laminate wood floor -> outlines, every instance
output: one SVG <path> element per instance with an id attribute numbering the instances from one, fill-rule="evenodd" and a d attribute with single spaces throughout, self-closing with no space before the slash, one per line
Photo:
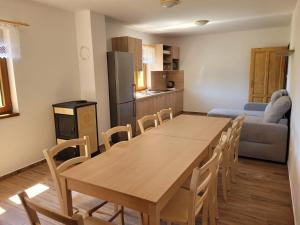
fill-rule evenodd
<path id="1" fill-rule="evenodd" d="M 232 188 L 229 194 L 228 202 L 226 204 L 222 198 L 221 190 L 219 187 L 219 203 L 220 217 L 218 221 L 218 225 L 293 225 L 293 216 L 289 184 L 287 166 L 265 162 L 246 159 L 240 159 L 239 170 L 237 177 L 237 183 L 232 185 Z M 21 205 L 17 205 L 8 199 L 19 191 L 23 190 L 37 184 L 42 184 L 50 187 L 46 191 L 34 197 L 35 200 L 44 204 L 51 208 L 58 209 L 58 201 L 47 165 L 44 163 L 37 166 L 33 167 L 13 176 L 0 181 L 0 225 L 28 225 L 29 223 L 25 213 Z M 125 217 L 127 225 L 137 225 L 136 213 L 126 208 Z M 42 216 L 42 224 L 51 225 L 57 224 Z M 112 205 L 108 205 L 105 210 L 112 211 Z M 201 224 L 200 217 L 197 221 L 197 225 Z M 6 211 L 1 214 L 1 208 Z"/>

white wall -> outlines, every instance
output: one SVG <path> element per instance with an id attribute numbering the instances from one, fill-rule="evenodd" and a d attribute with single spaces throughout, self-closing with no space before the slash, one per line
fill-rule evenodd
<path id="1" fill-rule="evenodd" d="M 98 134 L 99 142 L 102 143 L 101 132 L 110 128 L 110 118 L 108 85 L 107 66 L 106 53 L 107 49 L 106 44 L 106 35 L 105 16 L 88 10 L 83 10 L 75 14 L 77 38 L 77 46 L 80 75 L 80 82 L 81 98 L 84 99 L 97 102 Z"/>
<path id="2" fill-rule="evenodd" d="M 217 107 L 228 108 L 241 108 L 248 101 L 248 90 L 251 48 L 264 47 L 287 46 L 289 42 L 289 27 L 279 27 L 260 30 L 254 30 L 204 35 L 197 35 L 175 38 L 170 41 L 174 44 L 180 46 L 180 66 L 185 72 L 184 111 L 207 112 L 213 108 Z"/>
<path id="3" fill-rule="evenodd" d="M 110 117 L 109 94 L 108 79 L 107 62 L 107 58 L 106 31 L 105 16 L 97 13 L 92 12 L 91 15 L 92 34 L 93 44 L 94 65 L 95 75 L 96 94 L 98 105 L 98 119 L 99 135 L 100 137 L 102 131 L 105 131 L 110 128 Z M 103 140 L 99 138 L 101 144 Z"/>
<path id="4" fill-rule="evenodd" d="M 95 73 L 94 68 L 93 45 L 92 35 L 91 20 L 90 10 L 82 10 L 84 11 L 76 12 L 75 15 L 76 32 L 77 38 L 77 47 L 78 61 L 80 77 L 80 90 L 81 98 L 84 99 L 96 101 Z"/>
<path id="5" fill-rule="evenodd" d="M 4 119 L 0 120 L 0 176 L 40 160 L 43 159 L 42 150 L 55 145 L 55 135 L 52 108 L 53 103 L 76 99 L 80 98 L 78 65 L 77 60 L 74 17 L 71 13 L 52 8 L 46 7 L 29 1 L 17 0 L 0 0 L 0 12 L 1 18 L 23 21 L 29 23 L 30 27 L 21 28 L 21 51 L 22 56 L 21 60 L 14 62 L 15 77 L 18 99 L 20 113 L 19 117 Z"/>
<path id="6" fill-rule="evenodd" d="M 291 120 L 290 141 L 289 158 L 288 162 L 290 182 L 292 197 L 294 212 L 295 225 L 299 225 L 300 223 L 300 164 L 300 105 L 300 3 L 298 0 L 297 6 L 294 12 L 292 25 L 291 40 L 291 49 L 295 49 L 295 53 L 290 58 L 289 72 L 288 81 L 289 93 L 292 99 L 292 111 Z"/>
<path id="7" fill-rule="evenodd" d="M 120 22 L 109 17 L 106 17 L 106 26 L 107 46 L 107 50 L 111 52 L 112 47 L 111 46 L 111 38 L 115 37 L 128 36 L 141 39 L 143 40 L 143 44 L 159 44 L 166 43 L 167 39 L 158 35 L 150 34 L 145 33 L 133 30 L 128 27 L 121 22 Z"/>

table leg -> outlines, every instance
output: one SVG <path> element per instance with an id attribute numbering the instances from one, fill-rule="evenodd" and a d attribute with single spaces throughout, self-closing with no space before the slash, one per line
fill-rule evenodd
<path id="1" fill-rule="evenodd" d="M 156 206 L 153 206 L 151 207 L 150 208 L 149 221 L 149 225 L 160 225 L 160 214 Z"/>
<path id="2" fill-rule="evenodd" d="M 72 199 L 72 197 L 71 190 L 68 189 L 67 184 L 67 180 L 63 177 L 60 178 L 61 182 L 61 187 L 62 195 L 60 200 L 63 214 L 70 216 L 74 215 L 73 214 Z"/>
<path id="3" fill-rule="evenodd" d="M 143 225 L 149 225 L 149 219 L 148 215 L 144 213 L 140 213 L 140 217 L 141 219 L 140 224 Z"/>

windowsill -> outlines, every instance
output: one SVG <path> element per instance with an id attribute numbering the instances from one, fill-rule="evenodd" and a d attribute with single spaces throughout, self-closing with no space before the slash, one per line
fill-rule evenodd
<path id="1" fill-rule="evenodd" d="M 11 117 L 15 117 L 20 115 L 20 113 L 9 113 L 7 114 L 2 114 L 0 115 L 0 119 L 10 118 Z"/>

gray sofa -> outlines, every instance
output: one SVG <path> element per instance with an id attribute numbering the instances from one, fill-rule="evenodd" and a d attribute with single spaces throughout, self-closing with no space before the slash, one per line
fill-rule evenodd
<path id="1" fill-rule="evenodd" d="M 270 103 L 267 104 L 263 103 L 248 103 L 245 105 L 243 110 L 225 109 L 214 109 L 208 112 L 208 116 L 223 117 L 235 118 L 239 115 L 244 114 L 246 115 L 245 123 L 242 129 L 240 144 L 239 155 L 241 156 L 273 161 L 282 163 L 286 163 L 288 136 L 288 119 L 285 118 L 291 107 L 291 101 L 286 90 L 280 90 L 273 93 Z"/>

